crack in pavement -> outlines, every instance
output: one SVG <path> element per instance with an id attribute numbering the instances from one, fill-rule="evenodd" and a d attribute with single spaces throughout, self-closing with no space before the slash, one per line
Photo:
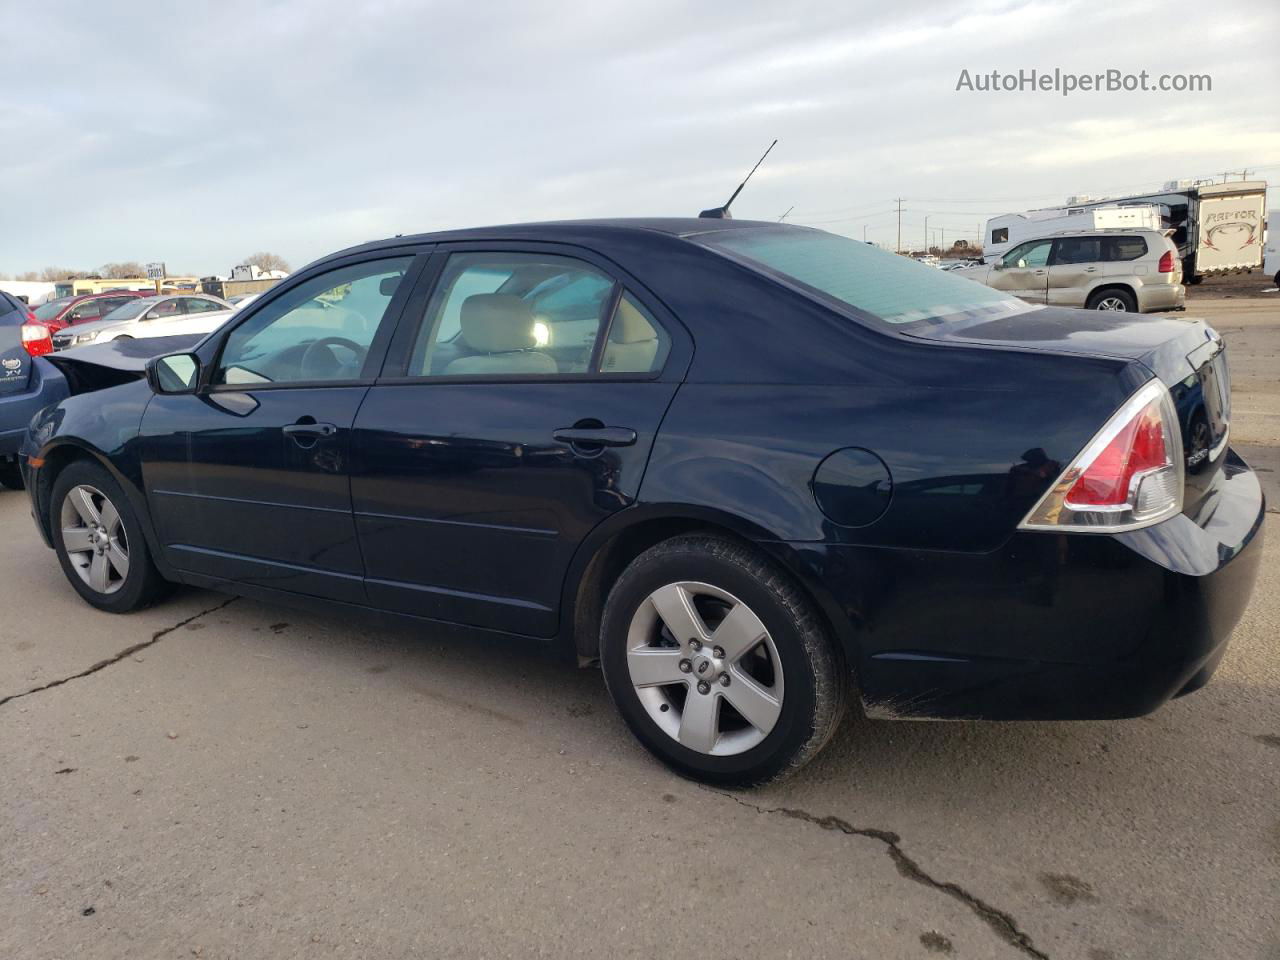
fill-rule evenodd
<path id="1" fill-rule="evenodd" d="M 1002 940 L 1019 951 L 1038 960 L 1049 960 L 1048 955 L 1035 946 L 1030 936 L 1021 930 L 1013 917 L 950 881 L 939 881 L 930 875 L 902 850 L 900 836 L 894 832 L 880 829 L 856 827 L 837 816 L 818 816 L 799 809 L 783 807 L 765 807 L 749 802 L 734 794 L 704 787 L 709 792 L 729 799 L 759 814 L 776 814 L 848 835 L 867 837 L 883 842 L 900 875 L 923 885 L 944 893 L 964 904 Z"/>
<path id="2" fill-rule="evenodd" d="M 111 657 L 101 661 L 82 671 L 35 687 L 25 691 L 0 698 L 0 707 L 8 703 L 67 683 L 93 674 L 153 645 L 168 634 L 200 618 L 223 609 L 239 598 L 231 597 L 221 603 L 196 613 L 177 623 L 155 632 L 149 640 L 129 646 Z"/>

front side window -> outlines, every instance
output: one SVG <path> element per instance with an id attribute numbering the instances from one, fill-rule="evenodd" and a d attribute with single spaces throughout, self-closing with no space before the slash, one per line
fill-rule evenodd
<path id="1" fill-rule="evenodd" d="M 248 318 L 228 334 L 214 379 L 215 383 L 245 385 L 271 383 L 358 379 L 375 334 L 413 258 L 398 257 L 360 263 L 332 270 L 301 283 Z"/>
<path id="2" fill-rule="evenodd" d="M 946 317 L 1021 312 L 1032 308 L 1028 304 L 976 281 L 962 278 L 852 239 L 814 229 L 777 226 L 717 230 L 694 238 L 708 247 L 745 260 L 748 267 L 789 280 L 848 305 L 866 317 L 893 325 Z"/>
<path id="3" fill-rule="evenodd" d="M 181 305 L 178 298 L 172 298 L 158 303 L 147 312 L 144 319 L 149 320 L 170 318 L 179 314 L 182 312 Z"/>
<path id="4" fill-rule="evenodd" d="M 1045 241 L 1033 241 L 1016 248 L 1002 258 L 1006 267 L 1023 268 L 1035 268 L 1042 267 L 1047 264 L 1053 241 Z"/>
<path id="5" fill-rule="evenodd" d="M 104 304 L 99 301 L 87 301 L 76 306 L 70 313 L 68 322 L 75 323 L 99 319 L 104 312 Z"/>
<path id="6" fill-rule="evenodd" d="M 612 278 L 583 262 L 571 258 L 518 253 L 459 253 L 449 257 L 423 319 L 407 370 L 409 376 L 520 375 L 548 375 L 591 372 L 598 337 L 614 304 L 615 283 Z"/>

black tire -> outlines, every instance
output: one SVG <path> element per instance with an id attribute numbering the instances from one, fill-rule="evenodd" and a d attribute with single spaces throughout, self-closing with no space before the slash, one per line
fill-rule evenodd
<path id="1" fill-rule="evenodd" d="M 78 461 L 66 467 L 55 479 L 50 499 L 49 521 L 50 533 L 60 563 L 68 580 L 84 600 L 93 606 L 112 613 L 129 613 L 149 606 L 168 593 L 169 584 L 161 577 L 150 556 L 150 551 L 137 516 L 120 486 L 103 466 L 89 461 Z M 63 511 L 68 495 L 79 487 L 89 487 L 99 492 L 116 509 L 128 564 L 127 574 L 112 585 L 111 592 L 96 591 L 79 572 L 82 566 L 68 551 L 63 532 Z M 82 560 L 85 554 L 76 554 Z M 118 577 L 118 570 L 111 575 Z"/>
<path id="2" fill-rule="evenodd" d="M 15 490 L 22 490 L 25 486 L 20 468 L 17 463 L 9 462 L 4 462 L 0 464 L 0 485 L 8 489 Z"/>
<path id="3" fill-rule="evenodd" d="M 843 662 L 820 615 L 791 579 L 755 550 L 730 539 L 712 535 L 685 535 L 665 541 L 640 554 L 624 571 L 611 590 L 603 612 L 600 647 L 603 674 L 612 699 L 629 727 L 645 747 L 677 773 L 695 780 L 723 786 L 751 786 L 782 778 L 798 770 L 818 753 L 834 733 L 845 711 L 848 683 Z M 627 657 L 632 621 L 655 590 L 680 582 L 711 585 L 747 605 L 767 631 L 786 682 L 775 724 L 762 740 L 743 752 L 722 756 L 688 748 L 657 724 L 633 683 Z M 711 683 L 711 696 L 725 698 L 713 709 L 714 725 L 730 722 L 738 713 L 722 709 L 733 692 Z M 682 703 L 698 695 L 691 675 L 683 687 L 677 684 L 656 689 L 673 692 Z M 671 651 L 675 643 L 668 632 L 662 642 Z M 673 722 L 683 722 L 683 708 L 673 715 Z"/>
<path id="4" fill-rule="evenodd" d="M 1280 289 L 1280 271 L 1278 271 L 1273 278 L 1273 285 Z"/>
<path id="5" fill-rule="evenodd" d="M 1138 308 L 1136 298 L 1132 292 L 1123 288 L 1113 287 L 1097 291 L 1090 295 L 1086 304 L 1086 309 L 1098 310 L 1111 309 L 1102 305 L 1117 301 L 1123 304 L 1124 312 L 1137 312 Z"/>

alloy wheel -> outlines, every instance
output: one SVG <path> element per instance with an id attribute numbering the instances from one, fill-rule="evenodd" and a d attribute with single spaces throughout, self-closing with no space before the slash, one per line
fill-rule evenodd
<path id="1" fill-rule="evenodd" d="M 81 484 L 70 489 L 63 500 L 60 519 L 62 541 L 71 564 L 85 584 L 97 593 L 106 594 L 116 593 L 123 585 L 129 573 L 129 548 L 126 532 L 117 509 L 101 491 L 94 487 Z"/>
<path id="2" fill-rule="evenodd" d="M 1097 310 L 1124 312 L 1126 308 L 1124 301 L 1116 297 L 1106 297 L 1099 301 L 1096 307 Z"/>
<path id="3" fill-rule="evenodd" d="M 777 725 L 783 702 L 783 672 L 775 643 L 761 620 L 744 602 L 712 584 L 685 581 L 668 584 L 652 592 L 639 606 L 631 620 L 627 641 L 627 664 L 634 691 L 649 716 L 663 732 L 687 748 L 707 755 L 728 756 L 745 752 L 760 744 Z"/>

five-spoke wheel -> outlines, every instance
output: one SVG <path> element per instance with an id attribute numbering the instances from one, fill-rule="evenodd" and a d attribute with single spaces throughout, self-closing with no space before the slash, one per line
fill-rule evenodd
<path id="1" fill-rule="evenodd" d="M 680 582 L 667 584 L 652 592 L 634 613 L 627 639 L 627 662 L 632 684 L 651 719 L 671 737 L 693 750 L 712 755 L 738 754 L 755 747 L 774 729 L 781 712 L 783 697 L 783 670 L 773 641 L 764 625 L 748 605 L 726 591 L 707 583 Z"/>
<path id="2" fill-rule="evenodd" d="M 160 597 L 167 586 L 154 565 L 140 523 L 124 492 L 113 476 L 102 465 L 82 459 L 65 467 L 55 478 L 50 495 L 49 532 L 64 572 L 81 597 L 96 607 L 113 612 L 126 612 L 144 607 Z"/>
<path id="3" fill-rule="evenodd" d="M 93 486 L 82 484 L 72 488 L 63 499 L 61 514 L 61 536 L 66 552 L 81 580 L 97 593 L 108 594 L 118 591 L 126 580 L 129 570 L 129 550 L 128 539 L 117 509 L 108 497 Z"/>
<path id="4" fill-rule="evenodd" d="M 686 535 L 667 540 L 642 553 L 622 572 L 611 590 L 603 613 L 600 646 L 602 668 L 612 697 L 632 731 L 654 754 L 683 775 L 718 784 L 747 785 L 782 777 L 807 762 L 831 736 L 843 711 L 846 684 L 840 657 L 819 615 L 797 585 L 750 545 L 716 535 Z"/>

